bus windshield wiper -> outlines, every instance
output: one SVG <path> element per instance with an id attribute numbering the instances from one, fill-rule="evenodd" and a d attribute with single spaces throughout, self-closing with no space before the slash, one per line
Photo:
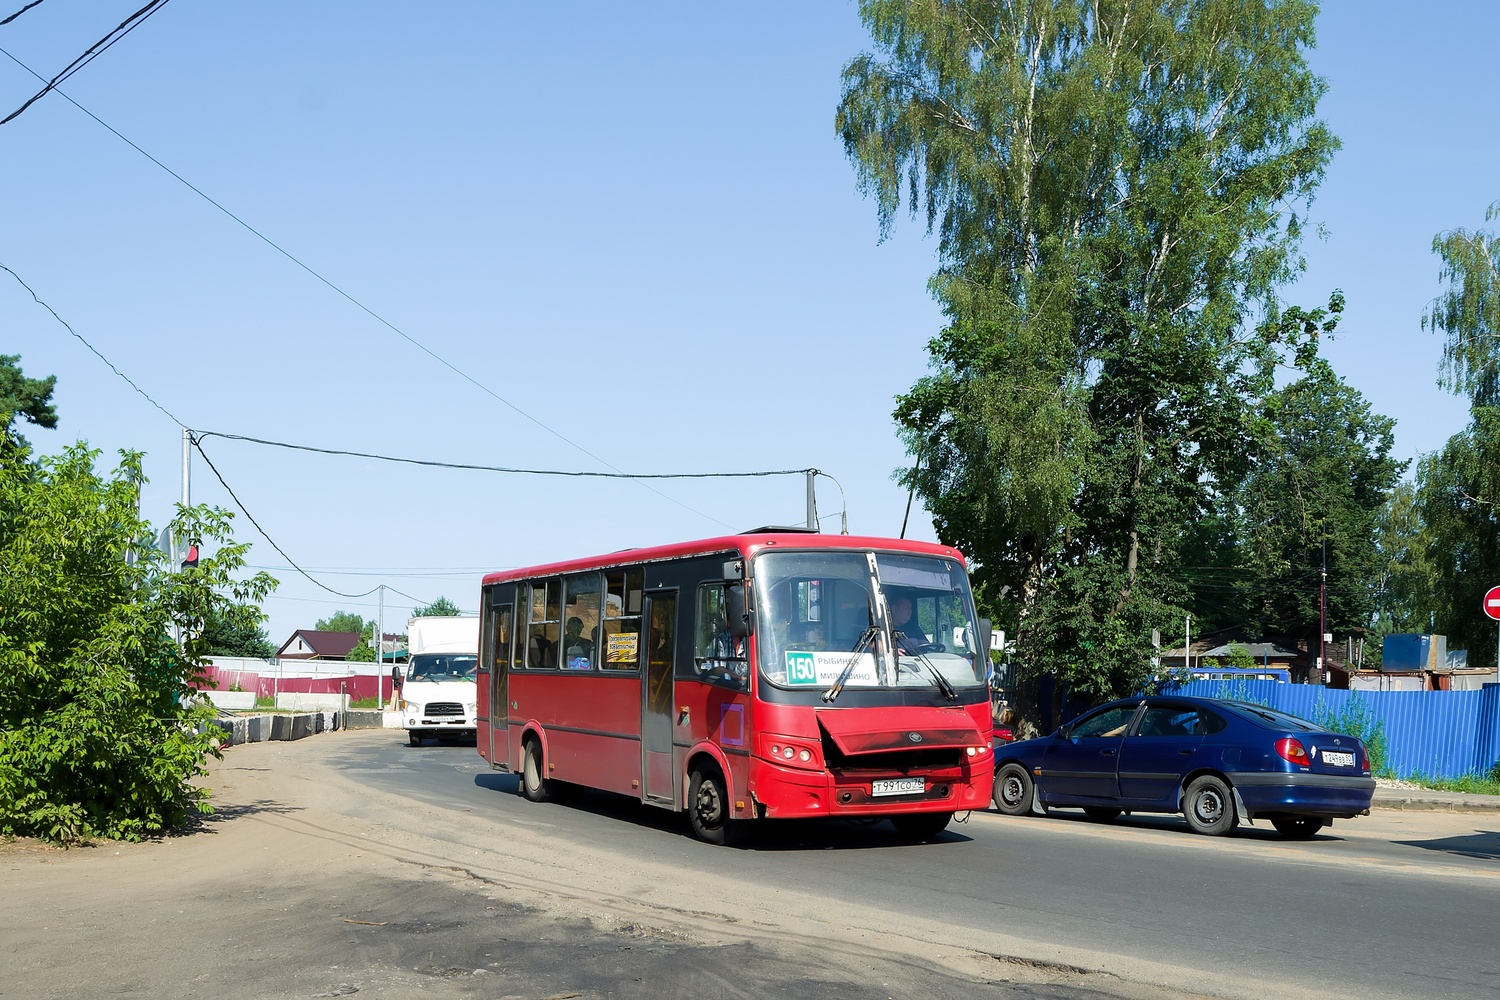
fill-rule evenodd
<path id="1" fill-rule="evenodd" d="M 957 701 L 957 693 L 951 684 L 938 669 L 916 645 L 912 643 L 912 652 L 908 655 L 913 655 L 927 670 L 944 696 L 951 701 Z M 899 671 L 899 657 L 902 646 L 909 641 L 906 635 L 898 630 L 893 633 Z"/>
<path id="2" fill-rule="evenodd" d="M 860 661 L 862 655 L 879 633 L 878 628 L 872 623 L 861 635 L 850 653 L 848 661 L 843 670 L 830 688 L 822 694 L 822 700 L 831 703 L 838 697 L 849 678 Z"/>

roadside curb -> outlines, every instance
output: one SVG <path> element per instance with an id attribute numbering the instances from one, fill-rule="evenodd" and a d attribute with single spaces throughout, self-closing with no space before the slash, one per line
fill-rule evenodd
<path id="1" fill-rule="evenodd" d="M 1463 813 L 1500 813 L 1500 796 L 1455 792 L 1421 791 L 1410 791 L 1402 789 L 1378 788 L 1371 805 L 1372 809 L 1399 811 L 1433 811 Z"/>

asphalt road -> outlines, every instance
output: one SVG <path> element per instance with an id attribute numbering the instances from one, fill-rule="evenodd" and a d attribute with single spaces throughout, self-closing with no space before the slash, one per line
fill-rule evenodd
<path id="1" fill-rule="evenodd" d="M 514 795 L 515 779 L 488 771 L 471 746 L 407 747 L 400 732 L 358 731 L 230 748 L 208 777 L 219 812 L 186 835 L 139 845 L 105 844 L 65 851 L 0 841 L 0 997 L 259 997 L 470 998 L 697 1000 L 724 998 L 1106 1000 L 1495 997 L 1500 991 L 1494 936 L 1500 839 L 1491 815 L 1383 812 L 1342 824 L 1311 842 L 1294 843 L 1251 829 L 1222 840 L 1197 837 L 1164 816 L 1101 826 L 1076 818 L 1010 818 L 978 813 L 930 845 L 902 844 L 883 825 L 769 825 L 753 847 L 723 850 L 694 841 L 683 818 L 603 793 L 539 806 Z"/>
<path id="2" fill-rule="evenodd" d="M 1045 818 L 975 814 L 931 845 L 901 845 L 881 826 L 830 824 L 773 826 L 748 849 L 714 850 L 691 840 L 684 819 L 598 792 L 568 804 L 531 804 L 515 794 L 515 779 L 488 771 L 471 746 L 390 746 L 347 754 L 339 764 L 358 780 L 442 807 L 468 809 L 493 821 L 540 828 L 562 851 L 585 852 L 601 842 L 626 855 L 863 906 L 948 930 L 954 944 L 998 931 L 1038 957 L 1062 951 L 1097 954 L 1106 968 L 1161 967 L 1185 971 L 1180 986 L 1240 983 L 1272 991 L 1309 989 L 1330 996 L 1397 997 L 1500 996 L 1500 836 L 1491 817 L 1380 812 L 1337 824 L 1309 842 L 1288 842 L 1266 827 L 1242 827 L 1227 839 L 1190 835 L 1179 817 L 1140 817 L 1099 826 L 1068 810 Z"/>

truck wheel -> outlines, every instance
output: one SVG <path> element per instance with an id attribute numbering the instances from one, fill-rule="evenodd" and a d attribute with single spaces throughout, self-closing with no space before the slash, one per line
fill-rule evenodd
<path id="1" fill-rule="evenodd" d="M 409 745 L 413 747 L 420 747 L 423 743 L 423 735 L 418 731 L 412 730 L 408 731 Z"/>

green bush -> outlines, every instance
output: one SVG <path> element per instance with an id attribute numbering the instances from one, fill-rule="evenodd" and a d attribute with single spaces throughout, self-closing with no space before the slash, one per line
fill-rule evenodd
<path id="1" fill-rule="evenodd" d="M 208 812 L 207 791 L 192 785 L 223 735 L 207 723 L 216 714 L 206 700 L 192 697 L 204 683 L 206 648 L 201 636 L 205 617 L 232 600 L 260 600 L 276 582 L 263 573 L 242 584 L 229 576 L 243 565 L 246 546 L 230 541 L 228 513 L 204 507 L 179 508 L 174 527 L 179 536 L 218 545 L 193 568 L 177 568 L 149 542 L 156 532 L 136 514 L 141 472 L 139 455 L 123 452 L 121 466 L 107 479 L 94 471 L 95 452 L 80 444 L 33 464 L 25 450 L 0 450 L 0 673 L 6 680 L 0 687 L 0 835 L 39 837 L 67 844 L 94 837 L 137 840 L 179 828 L 196 812 Z"/>
<path id="2" fill-rule="evenodd" d="M 1318 725 L 1333 732 L 1356 737 L 1363 742 L 1369 757 L 1372 774 L 1383 777 L 1395 777 L 1388 764 L 1389 750 L 1383 720 L 1378 719 L 1369 704 L 1356 693 L 1352 694 L 1339 711 L 1333 711 L 1320 698 L 1316 706 L 1313 721 Z"/>

